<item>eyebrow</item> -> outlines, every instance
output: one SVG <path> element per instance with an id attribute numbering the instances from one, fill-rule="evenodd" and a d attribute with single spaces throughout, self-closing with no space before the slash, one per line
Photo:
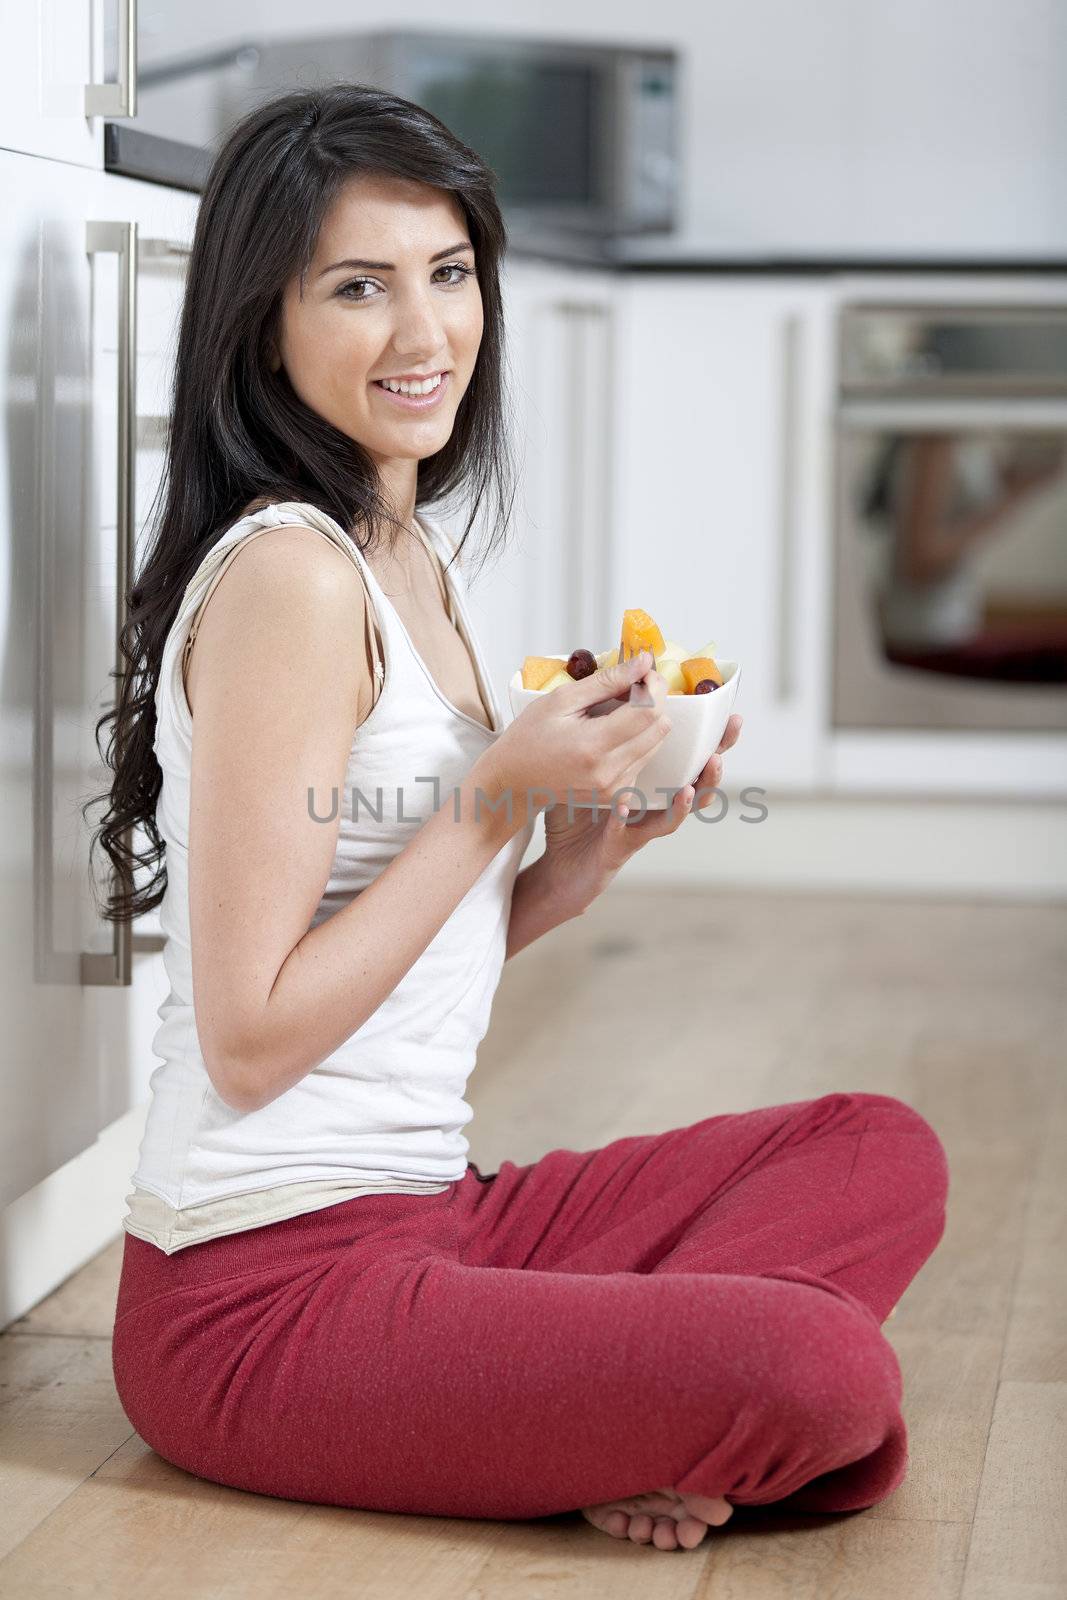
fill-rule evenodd
<path id="1" fill-rule="evenodd" d="M 332 272 L 342 269 L 359 268 L 377 270 L 395 270 L 395 264 L 391 263 L 354 258 L 348 258 L 325 268 L 318 274 L 320 278 Z M 429 258 L 430 264 L 450 255 L 467 250 L 473 250 L 473 246 L 468 239 L 448 247 Z"/>

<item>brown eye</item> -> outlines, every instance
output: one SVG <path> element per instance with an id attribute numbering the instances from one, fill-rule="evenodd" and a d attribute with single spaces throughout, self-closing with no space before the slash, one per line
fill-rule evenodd
<path id="1" fill-rule="evenodd" d="M 365 293 L 350 293 L 363 286 L 373 284 L 374 280 L 367 278 L 357 278 L 347 282 L 336 291 L 338 296 L 349 299 L 353 303 L 362 303 L 377 296 Z M 445 264 L 437 269 L 436 273 L 447 272 L 459 273 L 459 277 L 444 285 L 447 287 L 457 287 L 467 277 L 476 276 L 476 270 L 461 263 Z"/>
<path id="2" fill-rule="evenodd" d="M 372 282 L 368 279 L 363 278 L 350 281 L 342 286 L 337 292 L 341 296 L 358 301 L 365 300 L 373 297 L 365 295 L 349 295 L 349 290 Z"/>

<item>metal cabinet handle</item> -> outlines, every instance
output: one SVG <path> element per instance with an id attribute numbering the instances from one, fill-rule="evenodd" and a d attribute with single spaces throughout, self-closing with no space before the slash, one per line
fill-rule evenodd
<path id="1" fill-rule="evenodd" d="M 139 261 L 144 262 L 146 258 L 159 258 L 186 261 L 191 255 L 191 244 L 184 241 L 166 238 L 144 237 L 139 240 L 138 247 Z"/>
<path id="2" fill-rule="evenodd" d="M 116 540 L 117 551 L 115 656 L 119 687 L 125 670 L 120 638 L 127 619 L 128 596 L 133 580 L 135 497 L 134 459 L 136 412 L 137 290 L 138 239 L 136 221 L 90 221 L 86 225 L 86 249 L 89 256 L 111 252 L 118 255 L 118 329 L 117 408 L 118 420 Z M 81 952 L 81 981 L 83 985 L 128 986 L 131 982 L 134 939 L 129 918 L 113 922 L 113 950 L 109 953 Z M 132 828 L 122 838 L 126 850 L 132 847 Z"/>
<path id="3" fill-rule="evenodd" d="M 800 320 L 798 312 L 785 314 L 781 324 L 781 441 L 780 445 L 775 647 L 775 697 L 780 704 L 790 700 L 794 687 L 794 653 L 792 624 L 795 602 L 795 557 L 797 425 L 797 379 Z"/>
<path id="4" fill-rule="evenodd" d="M 136 114 L 137 92 L 137 0 L 119 0 L 119 25 L 118 78 L 116 82 L 90 83 L 85 85 L 84 110 L 86 116 L 132 117 Z"/>

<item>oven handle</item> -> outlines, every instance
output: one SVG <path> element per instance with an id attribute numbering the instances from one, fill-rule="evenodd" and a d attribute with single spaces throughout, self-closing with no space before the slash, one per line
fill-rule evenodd
<path id="1" fill-rule="evenodd" d="M 868 431 L 914 433 L 937 432 L 962 432 L 976 430 L 1048 431 L 1067 430 L 1067 401 L 990 399 L 969 401 L 855 401 L 840 403 L 835 414 L 838 429 L 859 432 Z"/>

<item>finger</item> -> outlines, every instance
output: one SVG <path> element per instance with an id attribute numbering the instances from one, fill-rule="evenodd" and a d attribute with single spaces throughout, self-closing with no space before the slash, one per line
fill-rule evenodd
<path id="1" fill-rule="evenodd" d="M 650 837 L 663 835 L 673 832 L 679 827 L 691 810 L 695 791 L 693 785 L 687 785 L 676 793 L 667 806 L 646 810 L 642 816 L 625 824 L 628 834 L 636 836 L 635 847 L 645 843 Z M 635 803 L 631 810 L 636 812 L 639 806 Z"/>
<path id="2" fill-rule="evenodd" d="M 648 674 L 654 663 L 649 652 L 645 651 L 636 656 L 609 666 L 601 667 L 586 677 L 576 680 L 570 685 L 562 685 L 559 690 L 553 692 L 567 695 L 573 707 L 578 710 L 584 710 L 592 705 L 618 695 L 628 694 L 631 684 Z"/>
<path id="3" fill-rule="evenodd" d="M 697 809 L 704 809 L 717 798 L 716 792 L 721 784 L 723 775 L 721 761 L 714 757 L 709 766 L 706 776 L 696 784 L 697 796 L 695 803 Z"/>
<path id="4" fill-rule="evenodd" d="M 629 703 L 633 705 L 655 707 L 661 706 L 667 695 L 668 688 L 666 679 L 653 667 L 631 685 L 629 693 Z"/>
<path id="5" fill-rule="evenodd" d="M 650 755 L 666 737 L 671 725 L 671 720 L 665 712 L 657 712 L 646 708 L 626 707 L 617 714 L 617 728 L 620 733 L 625 734 L 627 728 L 637 726 L 631 738 L 610 741 L 610 747 L 624 772 L 637 776 Z M 621 722 L 625 715 L 627 722 Z"/>
<path id="6" fill-rule="evenodd" d="M 739 736 L 743 719 L 740 715 L 734 714 L 729 717 L 723 737 L 717 748 L 717 753 L 721 753 L 733 747 Z"/>
<path id="7" fill-rule="evenodd" d="M 721 781 L 723 773 L 723 764 L 721 759 L 717 754 L 713 754 L 709 759 L 704 768 L 695 781 L 693 787 L 699 791 L 716 788 Z M 698 809 L 708 802 L 704 800 L 698 805 Z"/>
<path id="8" fill-rule="evenodd" d="M 587 713 L 590 717 L 599 716 L 607 707 L 612 713 L 612 719 L 602 734 L 604 748 L 622 756 L 629 743 L 643 735 L 646 730 L 657 725 L 657 715 L 669 718 L 663 695 L 650 693 L 647 697 L 630 699 L 616 699 L 593 706 Z M 644 688 L 643 683 L 636 687 Z"/>

